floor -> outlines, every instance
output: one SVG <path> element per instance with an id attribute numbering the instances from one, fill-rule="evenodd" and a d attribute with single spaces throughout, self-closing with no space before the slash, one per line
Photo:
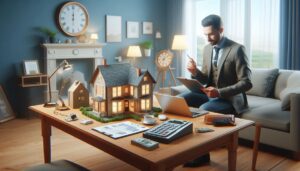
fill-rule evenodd
<path id="1" fill-rule="evenodd" d="M 40 120 L 34 116 L 29 119 L 16 119 L 0 124 L 0 171 L 8 171 L 21 170 L 25 168 L 43 163 L 43 159 L 42 140 L 40 128 Z M 52 160 L 68 159 L 92 170 L 99 171 L 107 170 L 122 171 L 134 171 L 138 169 L 119 160 L 110 155 L 103 152 L 59 130 L 54 128 L 52 136 Z M 277 155 L 276 153 L 268 151 L 260 151 L 258 155 L 257 168 L 258 171 L 265 171 L 270 170 L 275 171 L 292 170 L 290 171 L 300 170 L 300 162 L 289 159 L 283 155 Z M 211 152 L 211 161 L 209 165 L 204 166 L 197 168 L 183 168 L 181 165 L 174 169 L 176 171 L 192 171 L 196 170 L 219 171 L 227 170 L 227 151 L 222 147 Z M 246 171 L 251 170 L 252 148 L 245 146 L 239 146 L 238 151 L 237 171 Z"/>

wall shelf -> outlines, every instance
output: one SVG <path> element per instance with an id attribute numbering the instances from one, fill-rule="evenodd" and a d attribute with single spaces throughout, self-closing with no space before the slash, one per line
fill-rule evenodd
<path id="1" fill-rule="evenodd" d="M 31 87 L 40 86 L 44 86 L 48 85 L 48 78 L 47 74 L 41 74 L 37 75 L 32 75 L 20 76 L 19 79 L 19 85 L 22 87 Z"/>

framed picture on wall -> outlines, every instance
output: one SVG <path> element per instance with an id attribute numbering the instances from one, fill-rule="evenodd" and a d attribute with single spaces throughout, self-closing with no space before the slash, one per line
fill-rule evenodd
<path id="1" fill-rule="evenodd" d="M 15 118 L 15 115 L 9 103 L 6 95 L 1 85 L 0 86 L 0 123 L 7 121 L 11 119 Z"/>
<path id="2" fill-rule="evenodd" d="M 139 22 L 127 21 L 127 38 L 139 38 Z"/>
<path id="3" fill-rule="evenodd" d="M 143 34 L 152 34 L 153 32 L 153 23 L 151 22 L 143 22 Z"/>
<path id="4" fill-rule="evenodd" d="M 122 33 L 121 16 L 114 16 L 106 15 L 106 42 L 121 42 L 122 40 Z"/>
<path id="5" fill-rule="evenodd" d="M 39 63 L 38 65 L 38 60 L 26 60 L 23 62 L 24 74 L 25 75 L 31 75 L 40 74 Z"/>

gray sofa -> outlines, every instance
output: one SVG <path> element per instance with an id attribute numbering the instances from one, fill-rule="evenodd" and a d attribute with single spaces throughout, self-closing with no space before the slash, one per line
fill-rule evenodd
<path id="1" fill-rule="evenodd" d="M 261 124 L 262 126 L 260 139 L 260 143 L 269 145 L 285 149 L 291 152 L 294 159 L 300 160 L 300 71 L 283 70 L 273 69 L 256 69 L 252 71 L 252 81 L 253 85 L 252 89 L 246 92 L 249 106 L 249 111 L 246 112 L 240 115 L 241 118 L 252 120 Z M 253 140 L 255 128 L 252 126 L 240 132 L 239 137 L 243 139 Z M 183 86 L 171 87 L 171 94 L 176 95 L 185 91 L 189 91 Z"/>

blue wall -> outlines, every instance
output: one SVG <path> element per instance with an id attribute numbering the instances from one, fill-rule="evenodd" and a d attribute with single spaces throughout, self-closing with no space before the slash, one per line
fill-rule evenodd
<path id="1" fill-rule="evenodd" d="M 1 13 L 0 18 L 1 23 L 0 39 L 0 83 L 4 88 L 15 111 L 20 113 L 22 106 L 25 106 L 43 102 L 43 92 L 46 87 L 24 88 L 17 87 L 17 76 L 22 73 L 22 64 L 23 60 L 37 59 L 40 63 L 41 71 L 43 72 L 43 51 L 41 45 L 45 36 L 36 29 L 39 27 L 47 27 L 53 30 L 59 30 L 55 22 L 55 13 L 59 5 L 67 1 L 57 0 L 40 1 L 36 0 L 0 0 L 0 9 Z M 113 15 L 122 16 L 122 42 L 118 43 L 107 43 L 103 50 L 103 54 L 109 64 L 116 62 L 113 57 L 123 55 L 126 48 L 130 45 L 139 43 L 145 40 L 150 40 L 154 41 L 155 52 L 168 47 L 167 26 L 167 0 L 77 0 L 81 3 L 88 9 L 90 20 L 87 32 L 97 32 L 99 36 L 99 42 L 105 42 L 105 15 Z M 126 21 L 138 21 L 140 24 L 140 38 L 136 39 L 126 39 Z M 145 35 L 141 34 L 142 30 L 142 21 L 153 21 L 154 30 L 159 29 L 162 34 L 162 39 L 155 40 L 153 35 Z M 151 73 L 155 76 L 154 56 L 150 57 L 144 57 L 136 61 L 139 66 L 149 69 Z M 57 37 L 62 41 L 68 38 L 60 32 Z M 83 70 L 78 61 L 76 65 L 78 70 Z"/>

